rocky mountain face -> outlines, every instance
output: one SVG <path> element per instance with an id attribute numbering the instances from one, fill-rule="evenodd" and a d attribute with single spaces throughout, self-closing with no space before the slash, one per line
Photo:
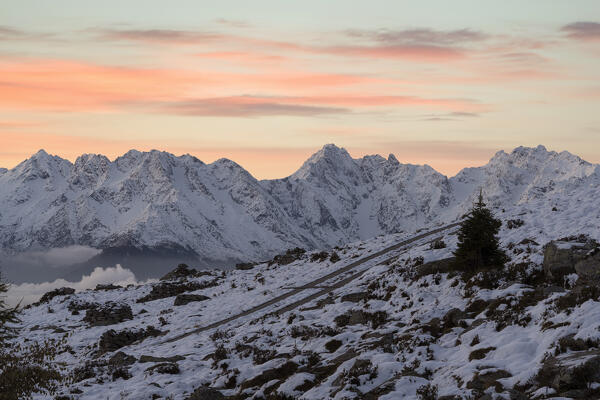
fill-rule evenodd
<path id="1" fill-rule="evenodd" d="M 307 160 L 297 172 L 283 179 L 258 181 L 234 161 L 222 159 L 208 165 L 190 155 L 176 156 L 160 151 L 140 152 L 133 150 L 112 161 L 101 155 L 82 155 L 74 163 L 40 151 L 11 170 L 0 170 L 0 251 L 8 255 L 34 249 L 47 249 L 77 244 L 102 249 L 152 249 L 189 256 L 210 263 L 265 259 L 288 247 L 325 248 L 382 234 L 411 231 L 432 223 L 453 221 L 466 211 L 481 187 L 491 206 L 512 212 L 548 212 L 553 209 L 578 210 L 587 198 L 600 194 L 600 167 L 586 162 L 567 152 L 551 152 L 540 146 L 536 148 L 517 148 L 512 153 L 499 152 L 483 167 L 463 169 L 456 177 L 448 178 L 427 166 L 401 164 L 392 154 L 386 159 L 377 155 L 354 159 L 342 148 L 327 144 Z"/>

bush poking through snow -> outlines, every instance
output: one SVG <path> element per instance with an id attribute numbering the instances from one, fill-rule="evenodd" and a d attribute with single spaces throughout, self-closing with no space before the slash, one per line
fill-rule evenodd
<path id="1" fill-rule="evenodd" d="M 438 389 L 436 385 L 433 385 L 430 383 L 427 384 L 422 386 L 418 388 L 416 392 L 419 397 L 420 400 L 437 400 L 438 398 Z"/>

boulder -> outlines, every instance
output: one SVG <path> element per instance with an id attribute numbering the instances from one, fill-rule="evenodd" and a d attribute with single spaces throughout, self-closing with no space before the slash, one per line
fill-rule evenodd
<path id="1" fill-rule="evenodd" d="M 455 257 L 452 257 L 433 261 L 416 266 L 417 273 L 417 277 L 420 277 L 437 273 L 446 273 L 450 271 L 455 260 Z"/>
<path id="2" fill-rule="evenodd" d="M 600 282 L 600 247 L 596 247 L 591 250 L 580 260 L 576 262 L 574 267 L 576 272 L 581 279 L 585 281 L 597 283 Z"/>
<path id="3" fill-rule="evenodd" d="M 179 264 L 176 268 L 160 278 L 161 281 L 170 280 L 175 280 L 198 277 L 206 275 L 210 275 L 210 273 L 205 271 L 198 271 L 189 267 L 185 264 Z"/>
<path id="4" fill-rule="evenodd" d="M 246 263 L 238 263 L 235 265 L 235 269 L 238 270 L 250 270 L 259 264 L 252 262 L 248 262 Z"/>
<path id="5" fill-rule="evenodd" d="M 145 371 L 150 373 L 169 374 L 173 375 L 181 373 L 178 364 L 169 362 L 165 362 L 167 363 L 160 363 L 152 366 L 146 369 Z"/>
<path id="6" fill-rule="evenodd" d="M 357 303 L 368 298 L 368 292 L 355 292 L 357 293 L 352 293 L 342 296 L 341 301 L 344 302 L 352 302 Z"/>
<path id="7" fill-rule="evenodd" d="M 254 377 L 243 382 L 239 387 L 243 390 L 253 387 L 260 387 L 264 385 L 264 384 L 273 380 L 278 380 L 283 381 L 285 380 L 296 372 L 298 368 L 298 364 L 291 361 L 287 361 L 279 367 L 265 370 L 260 374 Z"/>
<path id="8" fill-rule="evenodd" d="M 199 387 L 189 396 L 184 400 L 222 400 L 227 399 L 222 393 L 215 389 L 206 387 Z"/>
<path id="9" fill-rule="evenodd" d="M 67 287 L 62 287 L 64 288 L 58 288 L 44 294 L 41 298 L 37 303 L 34 304 L 38 305 L 50 302 L 54 297 L 71 295 L 75 293 L 75 289 Z"/>
<path id="10" fill-rule="evenodd" d="M 148 337 L 156 337 L 166 334 L 158 330 L 151 326 L 149 326 L 145 329 L 131 330 L 126 330 L 118 332 L 112 329 L 105 332 L 101 335 L 98 346 L 100 353 L 112 352 L 121 348 L 142 340 Z"/>
<path id="11" fill-rule="evenodd" d="M 139 360 L 139 363 L 153 362 L 162 363 L 168 362 L 173 363 L 184 360 L 186 358 L 185 357 L 177 355 L 176 356 L 166 357 L 157 357 L 146 355 L 142 355 Z"/>
<path id="12" fill-rule="evenodd" d="M 472 380 L 467 383 L 466 387 L 469 389 L 473 389 L 482 392 L 491 387 L 495 388 L 496 392 L 503 392 L 503 385 L 498 382 L 498 380 L 513 376 L 509 372 L 500 369 L 488 372 L 476 373 Z"/>
<path id="13" fill-rule="evenodd" d="M 582 398 L 590 398 L 588 397 L 573 396 L 574 391 L 585 391 L 591 383 L 600 381 L 600 351 L 597 349 L 572 352 L 554 357 L 550 357 L 545 361 L 536 378 L 538 385 L 549 386 L 555 389 L 557 393 L 565 396 L 569 393 L 569 397 Z"/>
<path id="14" fill-rule="evenodd" d="M 206 296 L 197 294 L 180 294 L 175 298 L 174 305 L 174 306 L 178 306 L 185 305 L 191 302 L 195 302 L 208 300 L 211 298 Z"/>
<path id="15" fill-rule="evenodd" d="M 443 322 L 444 328 L 448 329 L 449 328 L 457 327 L 461 324 L 459 323 L 466 318 L 466 313 L 457 308 L 453 308 L 446 313 L 442 320 Z"/>
<path id="16" fill-rule="evenodd" d="M 185 281 L 181 282 L 165 282 L 153 285 L 150 293 L 136 300 L 137 303 L 144 303 L 144 302 L 176 296 L 182 293 L 187 292 L 194 291 L 211 287 L 218 285 L 217 279 L 206 282 L 189 282 Z"/>
<path id="17" fill-rule="evenodd" d="M 95 291 L 107 291 L 114 290 L 122 288 L 122 286 L 111 284 L 97 284 L 94 290 Z"/>
<path id="18" fill-rule="evenodd" d="M 86 314 L 83 320 L 91 326 L 105 326 L 120 323 L 124 321 L 133 319 L 133 315 L 131 307 L 125 304 L 118 304 L 111 303 L 98 307 L 94 307 L 87 309 Z"/>
<path id="19" fill-rule="evenodd" d="M 108 360 L 109 365 L 115 366 L 118 367 L 127 366 L 132 364 L 136 362 L 136 358 L 121 351 L 120 351 L 116 353 Z"/>
<path id="20" fill-rule="evenodd" d="M 599 267 L 600 259 L 595 257 L 594 255 L 590 256 L 598 246 L 595 242 L 589 240 L 585 242 L 557 241 L 552 241 L 545 246 L 543 265 L 545 274 L 548 279 L 557 283 L 562 284 L 565 276 L 572 273 L 576 273 L 575 265 L 578 265 L 581 272 L 588 276 L 593 276 L 600 271 Z M 592 260 L 581 262 L 590 258 Z"/>

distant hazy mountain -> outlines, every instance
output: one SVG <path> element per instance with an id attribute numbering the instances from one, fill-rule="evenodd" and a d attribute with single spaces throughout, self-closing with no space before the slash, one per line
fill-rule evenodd
<path id="1" fill-rule="evenodd" d="M 509 154 L 500 151 L 485 166 L 465 169 L 450 179 L 428 166 L 402 164 L 392 154 L 386 159 L 377 155 L 354 159 L 342 148 L 327 144 L 306 161 L 298 171 L 286 178 L 258 181 L 235 162 L 223 158 L 208 165 L 190 155 L 179 156 L 157 151 L 146 152 L 130 151 L 113 161 L 102 155 L 83 154 L 74 163 L 40 151 L 11 170 L 0 170 L 0 250 L 6 254 L 84 244 L 113 254 L 142 252 L 194 259 L 205 265 L 231 263 L 237 260 L 260 260 L 291 246 L 313 248 L 328 247 L 385 233 L 414 230 L 427 224 L 454 220 L 466 211 L 481 187 L 491 205 L 511 215 L 522 209 L 537 212 L 597 206 L 600 183 L 600 166 L 591 164 L 567 152 L 549 152 L 542 146 L 535 148 L 518 148 Z"/>

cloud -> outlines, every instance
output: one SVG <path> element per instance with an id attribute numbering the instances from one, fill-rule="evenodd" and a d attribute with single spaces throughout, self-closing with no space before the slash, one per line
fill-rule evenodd
<path id="1" fill-rule="evenodd" d="M 43 294 L 54 289 L 62 287 L 70 287 L 78 291 L 94 288 L 99 284 L 107 284 L 111 283 L 124 286 L 138 283 L 133 272 L 128 269 L 123 268 L 118 264 L 114 267 L 103 268 L 99 267 L 95 268 L 89 275 L 84 275 L 80 281 L 76 282 L 70 282 L 63 279 L 58 279 L 54 281 L 36 284 L 32 283 L 25 283 L 18 285 L 11 285 L 7 293 L 7 303 L 13 306 L 21 302 L 22 306 L 38 301 Z"/>
<path id="2" fill-rule="evenodd" d="M 275 101 L 274 99 L 245 96 L 236 96 L 234 97 L 196 99 L 166 103 L 159 108 L 163 112 L 182 115 L 195 116 L 215 116 L 238 117 L 283 116 L 314 116 L 328 114 L 332 114 L 349 113 L 347 109 L 335 107 L 324 107 L 283 103 Z"/>
<path id="3" fill-rule="evenodd" d="M 466 56 L 465 52 L 457 48 L 429 45 L 390 45 L 378 46 L 342 45 L 340 46 L 332 46 L 323 48 L 317 51 L 324 53 L 340 56 L 348 56 L 368 58 L 379 58 L 404 59 L 418 61 L 434 61 L 458 59 Z"/>
<path id="4" fill-rule="evenodd" d="M 561 28 L 561 31 L 565 32 L 566 36 L 572 39 L 589 40 L 600 40 L 600 23 L 596 22 L 583 21 L 579 21 L 566 25 Z"/>
<path id="5" fill-rule="evenodd" d="M 345 33 L 352 38 L 362 38 L 382 43 L 407 46 L 407 45 L 416 46 L 439 46 L 458 45 L 467 43 L 478 42 L 488 39 L 488 35 L 481 32 L 468 29 L 464 29 L 447 31 L 440 31 L 427 28 L 417 28 L 419 29 L 397 30 L 382 29 L 376 30 L 347 30 Z"/>
<path id="6" fill-rule="evenodd" d="M 451 114 L 456 117 L 474 116 L 473 110 L 483 110 L 486 106 L 470 100 L 452 99 L 431 99 L 412 96 L 375 96 L 361 95 L 311 96 L 257 96 L 245 95 L 216 98 L 205 98 L 159 103 L 157 105 L 160 112 L 184 115 L 209 116 L 249 117 L 285 115 L 292 116 L 313 116 L 329 114 L 342 114 L 349 113 L 352 107 L 379 107 L 383 106 L 422 107 L 465 110 Z"/>
<path id="7" fill-rule="evenodd" d="M 53 37 L 53 35 L 45 33 L 28 32 L 7 26 L 0 26 L 0 41 L 28 40 L 49 39 Z"/>
<path id="8" fill-rule="evenodd" d="M 117 40 L 138 41 L 155 43 L 168 44 L 178 43 L 179 44 L 196 44 L 223 38 L 223 35 L 211 32 L 167 29 L 131 29 L 127 30 L 107 29 L 103 29 L 99 31 L 101 39 Z"/>
<path id="9" fill-rule="evenodd" d="M 0 39 L 7 39 L 24 36 L 25 32 L 9 27 L 5 26 L 0 26 Z"/>
<path id="10" fill-rule="evenodd" d="M 223 18 L 219 18 L 215 20 L 216 23 L 227 26 L 235 28 L 247 28 L 251 27 L 251 24 L 245 21 L 238 20 L 234 20 Z"/>
<path id="11" fill-rule="evenodd" d="M 95 256 L 101 253 L 101 250 L 85 246 L 75 245 L 59 248 L 53 248 L 48 250 L 30 251 L 20 253 L 14 257 L 14 261 L 34 266 L 64 267 L 86 261 Z"/>

